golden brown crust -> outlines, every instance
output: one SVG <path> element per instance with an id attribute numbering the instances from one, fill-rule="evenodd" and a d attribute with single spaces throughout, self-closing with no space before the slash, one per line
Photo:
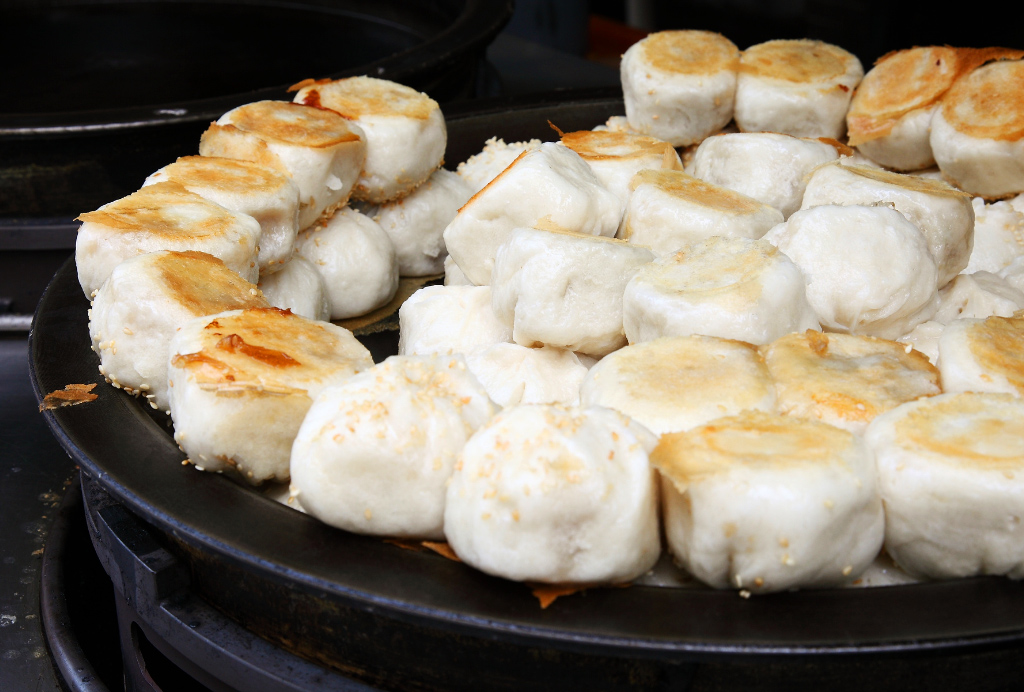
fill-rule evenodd
<path id="1" fill-rule="evenodd" d="M 762 348 L 768 368 L 776 382 L 780 410 L 786 414 L 807 418 L 865 424 L 880 414 L 908 401 L 940 393 L 938 371 L 924 355 L 903 344 L 873 337 L 841 334 L 827 334 L 808 330 L 782 337 Z"/>
<path id="2" fill-rule="evenodd" d="M 970 325 L 967 329 L 968 346 L 985 376 L 998 375 L 1004 377 L 1009 385 L 1019 393 L 1024 394 L 1024 315 L 1019 311 L 1012 317 L 990 317 L 981 322 Z"/>
<path id="3" fill-rule="evenodd" d="M 1024 137 L 1024 60 L 996 60 L 976 69 L 957 80 L 942 100 L 942 114 L 948 124 L 961 133 L 974 138 L 1009 141 L 1016 141 Z"/>
<path id="4" fill-rule="evenodd" d="M 351 142 L 359 141 L 361 137 L 351 129 L 346 119 L 332 111 L 293 103 L 277 101 L 261 101 L 242 106 L 229 113 L 230 125 L 244 132 L 251 133 L 265 140 L 311 148 L 328 148 Z"/>
<path id="5" fill-rule="evenodd" d="M 561 141 L 565 146 L 573 150 L 585 160 L 609 160 L 650 156 L 662 156 L 664 162 L 669 164 L 665 168 L 682 170 L 673 146 L 669 143 L 650 136 L 621 132 L 585 130 L 561 134 Z"/>
<path id="6" fill-rule="evenodd" d="M 459 209 L 457 213 L 461 213 L 466 209 L 471 206 L 474 201 L 483 193 L 493 185 L 501 178 L 527 154 L 531 151 L 529 149 L 522 152 L 502 171 L 497 175 L 475 194 Z"/>
<path id="7" fill-rule="evenodd" d="M 652 34 L 641 42 L 644 61 L 655 69 L 671 74 L 708 75 L 723 71 L 737 71 L 739 63 L 740 52 L 737 46 L 720 34 L 714 32 L 694 30 L 682 30 L 678 31 L 664 31 Z"/>
<path id="8" fill-rule="evenodd" d="M 1018 415 L 1000 416 L 998 412 L 1000 405 L 1019 407 L 1019 399 L 1009 394 L 963 392 L 951 397 L 931 401 L 928 406 L 916 408 L 896 421 L 893 432 L 901 445 L 934 454 L 935 458 L 968 464 L 973 467 L 988 470 L 1015 470 L 1024 465 L 1024 419 Z"/>
<path id="9" fill-rule="evenodd" d="M 847 71 L 854 56 L 839 47 L 824 42 L 806 39 L 796 40 L 774 40 L 752 46 L 742 53 L 739 70 L 744 73 L 764 78 L 776 79 L 794 83 L 815 84 L 828 82 L 843 76 Z"/>
<path id="10" fill-rule="evenodd" d="M 746 411 L 736 416 L 726 417 L 688 431 L 662 435 L 658 445 L 650 456 L 651 463 L 682 493 L 690 484 L 729 471 L 730 466 L 739 465 L 763 468 L 783 468 L 813 464 L 828 463 L 840 458 L 854 443 L 854 435 L 847 431 L 815 421 L 779 416 L 756 411 Z"/>
<path id="11" fill-rule="evenodd" d="M 176 182 L 162 182 L 144 187 L 129 196 L 103 206 L 98 210 L 80 215 L 77 219 L 84 222 L 100 224 L 110 230 L 125 233 L 140 233 L 171 236 L 181 240 L 190 237 L 200 238 L 221 235 L 237 227 L 238 221 L 235 215 L 226 209 L 192 193 Z"/>
<path id="12" fill-rule="evenodd" d="M 256 286 L 225 266 L 221 260 L 206 253 L 193 251 L 178 252 L 171 251 L 157 254 L 154 261 L 161 280 L 179 303 L 197 317 L 231 310 L 269 306 Z"/>
<path id="13" fill-rule="evenodd" d="M 232 315 L 218 317 L 207 324 L 202 333 L 202 346 L 197 352 L 174 355 L 171 360 L 173 366 L 191 371 L 196 382 L 202 387 L 224 392 L 247 391 L 278 395 L 304 393 L 303 383 L 321 381 L 323 377 L 347 367 L 352 373 L 369 365 L 365 349 L 353 338 L 344 339 L 332 325 L 302 318 L 286 310 L 270 307 L 247 309 Z"/>
<path id="14" fill-rule="evenodd" d="M 841 167 L 846 171 L 856 175 L 890 185 L 897 186 L 908 191 L 950 197 L 970 197 L 970 194 L 955 188 L 944 181 L 888 171 L 880 168 L 852 164 Z"/>
<path id="15" fill-rule="evenodd" d="M 751 198 L 723 187 L 711 184 L 677 170 L 661 170 L 649 169 L 638 172 L 631 180 L 630 189 L 634 191 L 641 185 L 652 185 L 668 194 L 723 211 L 738 214 L 751 214 L 760 210 L 765 206 Z"/>
<path id="16" fill-rule="evenodd" d="M 180 158 L 162 170 L 165 179 L 187 185 L 191 184 L 238 194 L 276 192 L 282 187 L 288 184 L 288 177 L 270 167 L 246 160 L 212 156 L 189 156 Z"/>
<path id="17" fill-rule="evenodd" d="M 300 82 L 297 102 L 307 105 L 331 110 L 347 118 L 356 119 L 365 116 L 398 116 L 426 121 L 439 108 L 438 104 L 428 96 L 408 87 L 393 82 L 366 77 L 354 77 L 340 80 L 322 80 L 306 84 Z"/>

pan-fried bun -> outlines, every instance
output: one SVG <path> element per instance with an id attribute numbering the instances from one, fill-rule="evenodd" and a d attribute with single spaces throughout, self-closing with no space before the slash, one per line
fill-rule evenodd
<path id="1" fill-rule="evenodd" d="M 648 453 L 657 440 L 648 430 L 618 413 L 598 406 L 583 409 L 526 404 L 505 410 L 474 434 L 465 447 L 448 489 L 443 529 L 450 545 L 463 561 L 487 573 L 511 579 L 555 583 L 618 583 L 632 580 L 652 568 L 659 556 L 656 479 L 648 461 Z"/>
<path id="2" fill-rule="evenodd" d="M 365 314 L 388 303 L 396 293 L 399 280 L 397 254 L 392 241 L 376 221 L 347 206 L 327 220 L 319 222 L 299 234 L 296 244 L 296 252 L 314 264 L 324 279 L 329 299 L 332 319 L 344 319 Z"/>
<path id="3" fill-rule="evenodd" d="M 1024 60 L 1001 60 L 985 65 L 962 77 L 949 89 L 932 121 L 930 141 L 936 160 L 945 177 L 955 182 L 958 187 L 973 194 L 991 198 L 1005 197 L 1024 191 Z"/>
<path id="4" fill-rule="evenodd" d="M 472 189 L 474 194 L 482 189 L 510 165 L 521 154 L 530 149 L 538 148 L 542 143 L 538 138 L 527 141 L 506 143 L 500 138 L 492 137 L 486 141 L 482 151 L 470 157 L 465 161 L 458 164 L 456 172 Z"/>
<path id="5" fill-rule="evenodd" d="M 668 142 L 651 137 L 621 132 L 584 131 L 566 133 L 561 136 L 561 142 L 578 153 L 590 166 L 601 182 L 618 197 L 625 207 L 631 193 L 630 182 L 634 175 L 643 169 L 659 169 L 682 170 L 682 164 L 676 151 Z"/>
<path id="6" fill-rule="evenodd" d="M 748 47 L 742 54 L 736 92 L 735 121 L 741 132 L 777 132 L 802 137 L 829 137 L 835 139 L 842 137 L 846 130 L 845 116 L 854 90 L 863 75 L 861 63 L 854 55 L 836 46 L 819 41 L 804 40 L 774 40 Z"/>
<path id="7" fill-rule="evenodd" d="M 491 306 L 491 286 L 450 286 L 427 286 L 418 290 L 404 302 L 399 310 L 400 336 L 398 351 L 399 355 L 466 354 L 500 343 L 510 342 L 512 336 L 511 325 L 497 318 Z"/>
<path id="8" fill-rule="evenodd" d="M 250 483 L 258 484 L 266 480 L 288 481 L 292 442 L 312 402 L 324 387 L 340 382 L 373 365 L 370 354 L 349 331 L 329 323 L 309 320 L 277 308 L 259 308 L 224 312 L 192 320 L 181 327 L 170 343 L 168 376 L 170 411 L 175 427 L 174 438 L 198 469 L 219 472 L 233 470 Z"/>
<path id="9" fill-rule="evenodd" d="M 984 319 L 956 319 L 946 326 L 939 341 L 939 366 L 943 391 L 948 392 L 972 391 L 1009 393 L 1018 396 L 1024 396 L 1024 317 L 1019 312 L 1011 317 L 1001 317 L 995 316 Z"/>
<path id="10" fill-rule="evenodd" d="M 968 264 L 963 273 L 973 273 L 978 271 L 999 272 L 1013 263 L 1016 258 L 1024 255 L 1024 214 L 1007 202 L 997 202 L 990 204 L 985 204 L 984 200 L 976 197 L 972 201 L 975 217 L 973 239 L 973 246 Z"/>
<path id="11" fill-rule="evenodd" d="M 898 565 L 914 577 L 942 579 L 983 575 L 1005 575 L 1016 580 L 1024 576 L 1024 529 L 1020 516 L 1024 498 L 1024 401 L 1005 394 L 958 393 L 942 395 L 905 404 L 874 420 L 864 437 L 877 459 L 880 489 L 886 513 L 885 549 Z"/>
<path id="12" fill-rule="evenodd" d="M 942 181 L 895 173 L 866 166 L 834 163 L 821 166 L 813 172 L 805 190 L 801 210 L 821 205 L 872 205 L 880 203 L 890 205 L 909 219 L 925 236 L 931 254 L 938 268 L 937 288 L 942 287 L 968 266 L 973 245 L 974 210 L 969 196 Z"/>
<path id="13" fill-rule="evenodd" d="M 234 211 L 251 216 L 259 222 L 261 229 L 259 248 L 259 265 L 261 274 L 277 271 L 290 258 L 298 226 L 299 193 L 296 186 L 288 176 L 271 168 L 247 161 L 211 156 L 190 156 L 180 158 L 149 176 L 143 186 L 164 181 L 178 182 L 190 191 Z"/>
<path id="14" fill-rule="evenodd" d="M 732 119 L 739 53 L 738 48 L 722 35 L 706 31 L 659 31 L 632 45 L 622 57 L 620 68 L 626 114 L 630 129 L 670 142 L 675 146 L 683 146 L 698 142 L 726 125 Z"/>
<path id="15" fill-rule="evenodd" d="M 764 593 L 803 587 L 835 586 L 852 580 L 872 562 L 882 545 L 884 530 L 883 509 L 877 492 L 874 460 L 859 436 L 823 423 L 750 411 L 683 432 L 664 434 L 650 461 L 661 472 L 664 523 L 667 542 L 677 562 L 700 580 L 716 588 L 735 588 Z"/>
<path id="16" fill-rule="evenodd" d="M 853 97 L 847 116 L 849 143 L 871 159 L 887 167 L 904 171 L 924 169 L 935 164 L 929 141 L 931 118 L 941 98 L 964 69 L 960 50 L 949 46 L 927 46 L 895 51 L 882 56 L 865 76 Z"/>
<path id="17" fill-rule="evenodd" d="M 753 198 L 778 210 L 786 217 L 799 209 L 810 173 L 818 166 L 838 159 L 842 151 L 850 151 L 837 142 L 828 140 L 799 138 L 775 133 L 732 133 L 710 137 L 702 142 L 694 154 L 693 175 L 709 183 L 730 189 Z"/>
<path id="18" fill-rule="evenodd" d="M 492 400 L 505 408 L 522 404 L 560 404 L 568 406 L 579 405 L 580 385 L 587 373 L 587 367 L 581 363 L 580 357 L 571 351 L 549 346 L 531 348 L 512 343 L 500 343 L 474 351 L 467 356 L 467 363 L 471 371 L 485 388 Z"/>
<path id="19" fill-rule="evenodd" d="M 306 512 L 332 526 L 363 534 L 442 539 L 446 484 L 469 436 L 492 417 L 497 410 L 460 356 L 431 357 L 395 356 L 335 386 L 326 388 L 317 396 L 296 436 L 291 455 L 292 487 Z"/>
<path id="20" fill-rule="evenodd" d="M 326 285 L 323 277 L 314 264 L 300 255 L 294 255 L 279 271 L 261 277 L 259 287 L 267 301 L 272 306 L 289 310 L 298 315 L 309 319 L 328 321 L 331 315 L 331 307 Z"/>
<path id="21" fill-rule="evenodd" d="M 756 347 L 743 342 L 702 336 L 667 337 L 625 347 L 605 357 L 590 369 L 580 389 L 581 404 L 585 406 L 596 405 L 615 409 L 641 423 L 656 434 L 687 430 L 724 416 L 737 414 L 745 410 L 776 411 L 776 395 L 773 383 Z"/>
<path id="22" fill-rule="evenodd" d="M 391 81 L 362 76 L 338 80 L 308 80 L 295 85 L 299 89 L 293 101 L 335 111 L 359 126 L 366 139 L 366 157 L 362 172 L 353 190 L 354 198 L 376 204 L 382 204 L 405 196 L 425 181 L 442 163 L 447 140 L 445 121 L 437 102 L 412 88 Z"/>
<path id="23" fill-rule="evenodd" d="M 472 195 L 470 187 L 456 174 L 440 168 L 417 188 L 403 198 L 378 206 L 369 206 L 363 209 L 364 213 L 378 223 L 391 239 L 396 250 L 399 272 L 401 276 L 426 276 L 442 273 L 447 253 L 443 238 L 443 231 Z"/>
<path id="24" fill-rule="evenodd" d="M 80 284 L 88 297 L 97 290 L 121 261 L 138 255 L 159 250 L 200 251 L 217 257 L 246 280 L 255 283 L 258 277 L 257 260 L 260 226 L 252 217 L 234 212 L 189 191 L 178 183 L 164 182 L 147 186 L 136 192 L 78 217 L 83 222 L 78 232 L 75 255 Z"/>
<path id="25" fill-rule="evenodd" d="M 714 236 L 757 239 L 783 220 L 782 213 L 773 207 L 738 192 L 704 181 L 678 170 L 642 170 L 635 175 L 630 183 L 632 194 L 627 205 L 619 236 L 632 243 L 649 247 L 657 254 L 664 255 L 678 251 L 689 245 Z"/>
<path id="26" fill-rule="evenodd" d="M 622 216 L 622 204 L 614 194 L 608 191 L 578 154 L 559 143 L 545 143 L 534 149 L 528 149 L 464 205 L 443 233 L 447 250 L 470 281 L 477 285 L 490 284 L 496 251 L 515 227 L 528 226 L 557 228 L 591 235 L 614 236 Z"/>
<path id="27" fill-rule="evenodd" d="M 167 351 L 171 338 L 178 328 L 194 318 L 227 310 L 268 306 L 257 287 L 226 267 L 221 260 L 201 252 L 156 251 L 128 259 L 118 265 L 97 292 L 90 311 L 89 330 L 93 348 L 100 357 L 100 371 L 108 381 L 130 393 L 145 396 L 153 408 L 168 409 L 167 376 Z"/>
<path id="28" fill-rule="evenodd" d="M 199 150 L 201 155 L 231 158 L 252 161 L 277 170 L 291 177 L 299 191 L 299 229 L 306 228 L 322 214 L 344 206 L 359 175 L 366 157 L 366 144 L 363 132 L 358 126 L 332 111 L 279 101 L 261 101 L 244 105 L 227 112 L 202 135 Z"/>
<path id="29" fill-rule="evenodd" d="M 822 326 L 829 330 L 866 334 L 894 340 L 931 317 L 935 310 L 937 270 L 925 237 L 918 228 L 897 211 L 887 206 L 846 206 L 824 205 L 798 211 L 765 237 L 801 268 L 807 280 L 807 298 Z"/>
<path id="30" fill-rule="evenodd" d="M 630 343 L 650 341 L 662 336 L 685 336 L 700 334 L 763 344 L 793 331 L 819 327 L 806 295 L 804 274 L 789 258 L 766 241 L 737 238 L 711 237 L 701 243 L 664 257 L 640 269 L 627 285 L 622 299 L 624 331 Z"/>
<path id="31" fill-rule="evenodd" d="M 512 339 L 523 346 L 551 345 L 600 357 L 625 345 L 622 296 L 628 281 L 641 267 L 655 259 L 650 250 L 615 239 L 548 230 L 517 228 L 512 231 L 507 240 L 498 250 L 494 266 L 494 284 L 492 288 L 492 306 L 498 319 L 512 326 Z"/>
<path id="32" fill-rule="evenodd" d="M 780 412 L 787 415 L 817 420 L 861 434 L 876 416 L 907 401 L 940 393 L 939 373 L 926 357 L 900 343 L 870 337 L 841 334 L 828 334 L 810 330 L 783 337 L 762 348 L 767 367 L 776 384 Z"/>

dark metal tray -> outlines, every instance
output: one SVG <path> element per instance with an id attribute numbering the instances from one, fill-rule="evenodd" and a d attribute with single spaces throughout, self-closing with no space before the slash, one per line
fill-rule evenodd
<path id="1" fill-rule="evenodd" d="M 185 467 L 163 416 L 154 417 L 133 398 L 102 383 L 87 335 L 87 305 L 70 262 L 58 272 L 40 303 L 31 337 L 30 354 L 34 385 L 38 396 L 71 383 L 99 382 L 96 401 L 43 414 L 64 448 L 110 494 L 160 530 L 191 563 L 194 581 L 219 607 L 266 636 L 292 644 L 309 657 L 353 656 L 374 646 L 365 630 L 387 622 L 408 629 L 402 655 L 391 656 L 389 666 L 412 665 L 407 657 L 440 655 L 451 636 L 511 645 L 662 662 L 730 660 L 751 661 L 799 657 L 918 654 L 1010 644 L 1024 640 L 1024 584 L 994 577 L 884 588 L 801 591 L 742 599 L 733 591 L 647 587 L 595 589 L 558 600 L 543 611 L 525 585 L 494 578 L 435 555 L 404 550 L 382 541 L 333 529 L 220 477 Z M 488 137 L 498 135 L 510 141 L 531 137 L 554 139 L 548 120 L 565 131 L 591 127 L 622 111 L 620 96 L 555 95 L 529 103 L 491 103 L 471 112 L 449 112 L 450 165 L 479 150 Z M 386 340 L 373 344 L 376 359 L 395 344 Z M 397 646 L 392 638 L 377 645 Z M 288 603 L 275 602 L 284 593 Z"/>

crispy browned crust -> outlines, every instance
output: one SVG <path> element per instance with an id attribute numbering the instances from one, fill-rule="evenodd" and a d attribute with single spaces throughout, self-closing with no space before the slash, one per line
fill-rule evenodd
<path id="1" fill-rule="evenodd" d="M 210 156 L 188 156 L 179 158 L 175 162 L 162 169 L 165 179 L 187 185 L 192 184 L 234 193 L 247 193 L 276 192 L 288 183 L 288 177 L 270 167 L 251 161 L 233 158 Z"/>
<path id="2" fill-rule="evenodd" d="M 1018 59 L 996 58 L 965 74 L 952 85 L 942 100 L 942 114 L 948 124 L 961 133 L 975 138 L 1008 141 L 1017 141 L 1024 137 L 1024 61 Z"/>
<path id="3" fill-rule="evenodd" d="M 843 49 L 828 43 L 807 39 L 773 40 L 752 46 L 742 53 L 739 68 L 741 72 L 764 78 L 774 79 L 796 83 L 812 84 L 828 82 L 845 74 L 854 56 Z"/>
<path id="4" fill-rule="evenodd" d="M 98 395 L 91 393 L 96 386 L 96 382 L 89 384 L 67 384 L 63 390 L 56 390 L 46 395 L 38 408 L 40 412 L 89 402 L 97 399 Z"/>
<path id="5" fill-rule="evenodd" d="M 522 152 L 501 172 L 476 193 L 459 209 L 457 213 L 461 213 L 473 204 L 473 202 L 492 186 L 519 162 L 524 156 L 532 151 L 528 149 Z"/>
<path id="6" fill-rule="evenodd" d="M 849 146 L 837 140 L 827 137 L 818 137 L 816 140 L 834 147 L 840 156 L 851 156 L 855 151 Z"/>
<path id="7" fill-rule="evenodd" d="M 98 210 L 82 214 L 76 219 L 85 222 L 100 224 L 111 230 L 127 233 L 139 232 L 154 235 L 169 235 L 179 239 L 191 237 L 200 238 L 223 234 L 239 225 L 236 216 L 227 210 L 189 191 L 177 182 L 160 182 L 142 188 L 129 196 L 108 204 Z M 190 207 L 201 212 L 203 218 L 197 219 L 193 214 L 187 222 L 171 212 L 180 207 Z"/>
<path id="8" fill-rule="evenodd" d="M 281 101 L 261 101 L 241 106 L 231 113 L 231 125 L 242 131 L 254 134 L 263 139 L 298 146 L 313 148 L 327 148 L 361 140 L 360 135 L 352 131 L 348 121 L 334 111 Z"/>
<path id="9" fill-rule="evenodd" d="M 436 101 L 412 88 L 390 81 L 366 77 L 354 77 L 340 80 L 323 80 L 295 85 L 299 93 L 295 101 L 306 105 L 330 110 L 350 119 L 357 119 L 364 116 L 398 116 L 422 120 L 428 119 L 439 107 Z"/>
<path id="10" fill-rule="evenodd" d="M 967 330 L 968 347 L 976 359 L 983 372 L 1002 376 L 1019 393 L 1024 395 L 1024 317 L 1020 311 L 1010 318 L 992 316 L 979 323 L 972 324 Z"/>
<path id="11" fill-rule="evenodd" d="M 664 31 L 648 35 L 641 43 L 644 62 L 655 69 L 671 74 L 708 75 L 717 73 L 725 70 L 734 71 L 738 69 L 740 54 L 739 48 L 723 35 L 714 32 L 694 30 L 681 30 L 679 31 Z"/>
<path id="12" fill-rule="evenodd" d="M 665 170 L 647 169 L 637 173 L 630 182 L 630 189 L 635 191 L 640 185 L 648 184 L 655 186 L 668 194 L 724 211 L 737 214 L 749 214 L 760 210 L 764 206 L 751 198 L 723 187 L 711 184 L 677 170 Z"/>
<path id="13" fill-rule="evenodd" d="M 256 286 L 225 266 L 222 260 L 205 253 L 193 251 L 178 252 L 170 251 L 156 256 L 155 266 L 163 283 L 179 303 L 197 317 L 231 310 L 269 306 Z"/>
<path id="14" fill-rule="evenodd" d="M 851 164 L 842 166 L 842 170 L 850 174 L 877 181 L 881 183 L 895 186 L 913 192 L 918 192 L 933 195 L 964 198 L 972 195 L 956 188 L 942 180 L 939 180 L 889 171 L 884 169 L 868 166 Z"/>
<path id="15" fill-rule="evenodd" d="M 562 143 L 586 160 L 609 160 L 650 156 L 659 156 L 669 164 L 666 168 L 681 169 L 674 148 L 670 143 L 650 136 L 621 132 L 599 131 L 585 130 L 560 134 Z"/>
<path id="16" fill-rule="evenodd" d="M 847 117 L 850 144 L 853 146 L 888 135 L 899 120 L 912 111 L 933 106 L 939 102 L 957 80 L 984 64 L 995 60 L 1019 58 L 1024 52 L 1018 50 L 994 47 L 988 48 L 956 48 L 949 46 L 915 47 L 908 49 L 893 51 L 881 57 L 863 79 L 852 101 Z"/>

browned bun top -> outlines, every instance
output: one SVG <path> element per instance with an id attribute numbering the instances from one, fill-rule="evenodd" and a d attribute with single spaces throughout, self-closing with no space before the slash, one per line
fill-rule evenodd
<path id="1" fill-rule="evenodd" d="M 723 211 L 738 214 L 747 214 L 759 211 L 764 205 L 745 195 L 720 186 L 709 183 L 680 171 L 648 169 L 637 173 L 630 182 L 630 189 L 635 190 L 641 185 L 652 185 L 668 194 Z"/>
<path id="2" fill-rule="evenodd" d="M 956 48 L 948 46 L 926 46 L 891 52 L 881 57 L 863 79 L 852 101 L 847 117 L 850 142 L 852 146 L 888 135 L 898 120 L 909 112 L 934 105 L 942 98 L 957 79 L 987 62 L 998 59 L 1021 57 L 1021 52 L 1002 48 Z"/>
<path id="3" fill-rule="evenodd" d="M 837 46 L 819 41 L 806 39 L 774 40 L 752 46 L 742 53 L 740 68 L 741 72 L 762 77 L 797 83 L 813 84 L 829 82 L 846 74 L 852 62 L 858 60 L 852 54 Z"/>
<path id="4" fill-rule="evenodd" d="M 177 182 L 161 182 L 146 186 L 126 197 L 107 204 L 98 210 L 81 214 L 77 220 L 100 224 L 113 231 L 171 236 L 178 240 L 224 235 L 239 226 L 238 215 L 189 191 Z"/>
<path id="5" fill-rule="evenodd" d="M 347 120 L 334 111 L 281 101 L 261 101 L 240 106 L 228 114 L 230 126 L 256 135 L 263 139 L 299 146 L 314 148 L 326 148 L 361 139 L 360 135 L 352 130 Z"/>
<path id="6" fill-rule="evenodd" d="M 293 86 L 293 90 L 299 91 L 296 98 L 297 103 L 328 109 L 351 119 L 357 119 L 364 116 L 400 116 L 415 119 L 425 120 L 440 107 L 428 96 L 404 85 L 389 81 L 362 76 L 338 80 L 305 80 Z"/>
<path id="7" fill-rule="evenodd" d="M 179 252 L 165 251 L 152 254 L 152 261 L 159 278 L 175 300 L 197 317 L 231 310 L 269 306 L 256 286 L 229 269 L 220 259 L 202 252 L 192 251 Z"/>
<path id="8" fill-rule="evenodd" d="M 658 70 L 668 73 L 693 75 L 712 74 L 727 70 L 735 71 L 738 66 L 740 54 L 738 47 L 722 35 L 714 32 L 694 30 L 678 30 L 653 33 L 641 41 L 642 53 L 646 63 Z"/>
<path id="9" fill-rule="evenodd" d="M 1016 141 L 1024 137 L 1024 61 L 1017 59 L 1005 59 L 988 63 L 964 75 L 955 82 L 942 100 L 942 114 L 948 124 L 961 133 L 976 138 L 997 140 Z"/>
<path id="10" fill-rule="evenodd" d="M 161 170 L 165 180 L 238 194 L 261 193 L 275 193 L 288 183 L 288 177 L 277 171 L 254 162 L 237 159 L 209 156 L 190 156 L 181 158 Z"/>
<path id="11" fill-rule="evenodd" d="M 648 136 L 623 132 L 583 130 L 561 134 L 561 142 L 586 160 L 604 160 L 622 158 L 636 158 L 650 156 L 668 156 L 665 160 L 670 163 L 671 168 L 679 168 L 678 158 L 671 144 L 663 140 Z"/>

